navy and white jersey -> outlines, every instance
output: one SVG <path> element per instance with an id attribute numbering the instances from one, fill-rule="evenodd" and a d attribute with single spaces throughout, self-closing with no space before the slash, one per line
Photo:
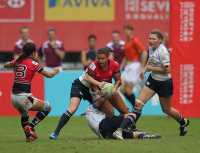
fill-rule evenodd
<path id="1" fill-rule="evenodd" d="M 149 57 L 150 63 L 153 67 L 157 67 L 161 68 L 166 66 L 170 66 L 170 55 L 166 48 L 162 43 L 157 49 L 153 51 L 152 47 L 149 48 Z M 161 81 L 167 80 L 167 79 L 171 78 L 171 77 L 170 73 L 154 72 L 152 71 L 151 75 L 153 79 Z"/>
<path id="2" fill-rule="evenodd" d="M 84 74 L 80 76 L 79 79 L 82 84 L 89 88 L 90 88 L 90 83 L 86 82 L 84 79 L 84 77 L 88 69 L 86 69 L 84 73 L 82 73 Z"/>

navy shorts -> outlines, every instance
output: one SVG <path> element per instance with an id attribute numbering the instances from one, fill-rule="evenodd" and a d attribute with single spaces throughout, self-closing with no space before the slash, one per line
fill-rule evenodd
<path id="1" fill-rule="evenodd" d="M 173 95 L 173 85 L 172 78 L 169 79 L 165 81 L 159 81 L 152 78 L 151 74 L 150 74 L 145 84 L 146 86 L 157 93 L 159 97 L 168 97 Z"/>
<path id="2" fill-rule="evenodd" d="M 121 116 L 115 116 L 107 117 L 101 121 L 99 125 L 99 129 L 103 138 L 113 138 L 112 136 L 113 134 L 120 126 L 124 120 L 124 115 L 119 115 Z"/>
<path id="3" fill-rule="evenodd" d="M 83 97 L 83 99 L 89 101 L 91 104 L 93 101 L 91 95 L 89 91 L 89 88 L 82 84 L 79 79 L 76 79 L 72 84 L 70 96 L 70 100 L 73 96 L 74 97 L 80 98 L 80 101 Z"/>

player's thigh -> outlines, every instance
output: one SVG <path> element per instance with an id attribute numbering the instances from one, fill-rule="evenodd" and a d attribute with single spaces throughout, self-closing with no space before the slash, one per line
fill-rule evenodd
<path id="1" fill-rule="evenodd" d="M 123 100 L 121 96 L 120 97 L 119 93 L 115 93 L 112 97 L 109 98 L 109 100 L 113 107 L 115 107 L 121 114 L 125 114 L 129 112 L 127 111 L 129 110 L 125 109 L 125 105 Z"/>
<path id="2" fill-rule="evenodd" d="M 99 108 L 102 112 L 106 114 L 107 117 L 114 116 L 114 109 L 109 100 L 107 99 Z"/>
<path id="3" fill-rule="evenodd" d="M 37 99 L 37 103 L 36 101 L 31 108 L 28 110 L 33 111 L 42 111 L 46 106 L 46 110 L 49 111 L 51 110 L 51 107 L 49 103 L 48 102 Z"/>
<path id="4" fill-rule="evenodd" d="M 141 91 L 140 92 L 137 99 L 138 99 L 145 104 L 147 103 L 149 99 L 153 97 L 156 93 L 156 92 L 152 90 L 145 85 Z M 139 104 L 136 99 L 136 106 Z"/>
<path id="5" fill-rule="evenodd" d="M 166 112 L 170 111 L 171 107 L 171 100 L 172 96 L 168 96 L 170 97 L 159 97 L 160 102 L 163 112 L 164 112 L 168 113 Z"/>
<path id="6" fill-rule="evenodd" d="M 78 108 L 80 103 L 80 98 L 76 97 L 72 97 L 70 100 L 70 108 L 69 106 L 68 111 L 72 114 L 74 114 Z"/>

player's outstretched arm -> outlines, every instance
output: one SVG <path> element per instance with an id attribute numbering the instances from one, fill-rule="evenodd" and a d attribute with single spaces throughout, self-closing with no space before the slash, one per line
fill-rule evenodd
<path id="1" fill-rule="evenodd" d="M 89 83 L 97 86 L 100 88 L 103 88 L 106 83 L 107 82 L 100 82 L 96 80 L 91 76 L 87 73 L 84 75 L 84 80 Z"/>
<path id="2" fill-rule="evenodd" d="M 42 70 L 41 74 L 48 78 L 52 78 L 53 77 L 60 72 L 59 68 L 57 66 L 55 69 L 54 67 L 54 72 L 47 72 L 46 70 Z"/>
<path id="3" fill-rule="evenodd" d="M 10 68 L 14 67 L 14 63 L 12 62 L 7 62 L 4 64 L 4 68 Z"/>

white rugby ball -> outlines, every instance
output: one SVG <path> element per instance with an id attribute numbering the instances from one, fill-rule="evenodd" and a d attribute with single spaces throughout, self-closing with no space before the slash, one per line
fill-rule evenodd
<path id="1" fill-rule="evenodd" d="M 108 83 L 100 90 L 102 91 L 100 91 L 102 95 L 106 98 L 110 98 L 113 94 L 114 92 L 114 88 L 113 84 L 109 83 Z"/>

